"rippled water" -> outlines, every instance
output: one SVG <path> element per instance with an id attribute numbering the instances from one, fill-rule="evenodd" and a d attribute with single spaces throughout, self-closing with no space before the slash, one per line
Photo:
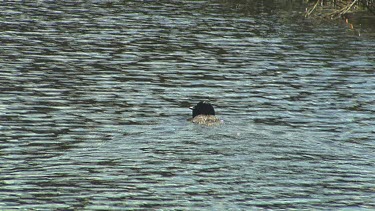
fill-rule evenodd
<path id="1" fill-rule="evenodd" d="M 30 3 L 3 1 L 1 5 L 0 102 L 0 209 L 51 210 L 151 210 L 164 209 L 189 210 L 324 209 L 375 209 L 375 122 L 375 42 L 371 37 L 357 36 L 344 25 L 317 25 L 299 18 L 295 5 L 284 5 L 284 9 L 266 6 L 260 2 L 250 8 L 213 1 L 125 1 L 113 2 L 37 1 Z M 203 127 L 186 122 L 192 112 L 187 108 L 201 100 L 211 100 L 224 124 L 218 127 Z"/>

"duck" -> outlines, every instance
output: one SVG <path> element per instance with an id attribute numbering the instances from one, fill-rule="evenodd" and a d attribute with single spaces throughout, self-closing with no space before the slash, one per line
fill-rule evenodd
<path id="1" fill-rule="evenodd" d="M 223 122 L 220 119 L 215 116 L 215 112 L 214 108 L 211 103 L 205 101 L 201 101 L 193 107 L 189 107 L 192 111 L 192 118 L 191 118 L 188 120 L 196 124 L 210 126 L 219 125 Z"/>

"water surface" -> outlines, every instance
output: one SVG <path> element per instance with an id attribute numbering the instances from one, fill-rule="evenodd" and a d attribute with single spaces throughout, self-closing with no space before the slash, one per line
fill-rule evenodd
<path id="1" fill-rule="evenodd" d="M 302 5 L 285 2 L 275 5 L 266 0 L 247 7 L 220 1 L 128 1 L 108 3 L 104 2 L 43 1 L 22 3 L 1 2 L 0 105 L 0 209 L 51 210 L 202 210 L 350 209 L 375 210 L 375 161 L 374 157 L 375 117 L 375 42 L 370 36 L 359 36 L 343 24 L 320 25 L 298 18 Z M 217 127 L 203 127 L 186 122 L 191 114 L 188 108 L 201 100 L 211 100 L 224 124 Z"/>

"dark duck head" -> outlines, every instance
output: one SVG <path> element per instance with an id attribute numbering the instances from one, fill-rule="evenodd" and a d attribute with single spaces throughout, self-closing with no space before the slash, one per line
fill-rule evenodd
<path id="1" fill-rule="evenodd" d="M 192 111 L 192 114 L 193 118 L 199 115 L 215 115 L 215 112 L 213 107 L 210 103 L 202 101 L 195 105 L 197 106 L 191 107 Z"/>

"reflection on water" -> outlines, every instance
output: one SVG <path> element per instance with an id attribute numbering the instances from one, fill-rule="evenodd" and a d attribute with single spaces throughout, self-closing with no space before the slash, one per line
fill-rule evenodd
<path id="1" fill-rule="evenodd" d="M 266 1 L 249 10 L 225 4 L 201 1 L 139 1 L 106 3 L 56 2 L 40 1 L 36 3 L 24 3 L 2 2 L 0 39 L 3 47 L 0 56 L 1 73 L 0 82 L 0 144 L 0 209 L 109 210 L 138 209 L 230 209 L 234 210 L 295 208 L 300 209 L 374 209 L 375 175 L 374 161 L 375 42 L 370 38 L 353 36 L 341 27 L 316 27 L 302 20 L 294 20 L 285 15 L 285 11 L 296 14 L 291 8 L 267 10 Z M 210 128 L 191 124 L 185 120 L 191 116 L 189 106 L 207 98 L 213 103 L 224 125 Z"/>

